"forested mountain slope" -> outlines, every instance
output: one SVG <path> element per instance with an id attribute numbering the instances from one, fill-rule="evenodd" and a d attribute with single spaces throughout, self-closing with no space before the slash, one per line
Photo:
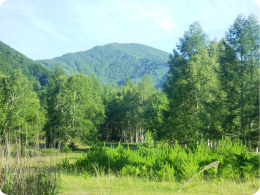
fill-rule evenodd
<path id="1" fill-rule="evenodd" d="M 101 83 L 114 83 L 123 84 L 124 80 L 129 77 L 132 81 L 139 82 L 144 74 L 149 74 L 151 79 L 153 83 L 156 87 L 161 87 L 166 77 L 168 70 L 168 66 L 167 62 L 169 57 L 169 53 L 147 46 L 140 44 L 131 43 L 127 44 L 112 43 L 102 46 L 97 46 L 89 50 L 81 52 L 65 54 L 65 55 L 53 59 L 43 60 L 38 61 L 53 70 L 56 66 L 60 66 L 65 69 L 68 74 L 83 72 L 85 74 L 90 75 L 94 73 L 96 74 Z"/>
<path id="2" fill-rule="evenodd" d="M 25 56 L 7 45 L 0 41 L 0 74 L 9 75 L 13 74 L 15 70 L 16 70 L 20 69 L 25 76 L 36 86 L 40 84 L 41 85 L 45 85 L 47 81 L 47 78 L 50 72 L 49 68 L 46 67 L 41 64 L 30 59 Z"/>

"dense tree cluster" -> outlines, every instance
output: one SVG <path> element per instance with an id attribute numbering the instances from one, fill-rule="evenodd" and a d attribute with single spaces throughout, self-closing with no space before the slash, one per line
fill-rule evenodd
<path id="1" fill-rule="evenodd" d="M 227 31 L 224 38 L 219 41 L 209 39 L 198 22 L 194 22 L 184 34 L 169 58 L 169 72 L 162 91 L 155 88 L 147 74 L 137 84 L 128 78 L 121 86 L 109 84 L 100 84 L 98 79 L 95 75 L 89 76 L 82 74 L 66 75 L 62 68 L 57 68 L 53 71 L 48 71 L 35 64 L 35 70 L 41 69 L 38 76 L 34 70 L 31 60 L 28 66 L 22 65 L 21 71 L 12 69 L 9 61 L 7 66 L 1 64 L 9 60 L 0 60 L 0 123 L 0 141 L 5 143 L 11 141 L 26 144 L 39 144 L 42 139 L 50 146 L 55 146 L 97 140 L 119 140 L 125 142 L 143 142 L 147 132 L 158 140 L 162 139 L 170 141 L 176 140 L 184 144 L 192 142 L 196 143 L 202 140 L 217 140 L 225 136 L 234 139 L 240 139 L 249 147 L 255 146 L 258 137 L 259 119 L 259 55 L 260 31 L 257 19 L 253 16 L 245 17 L 239 15 Z M 23 61 L 24 57 L 18 57 Z"/>
<path id="2" fill-rule="evenodd" d="M 242 16 L 238 16 L 226 33 L 225 39 L 223 39 L 219 42 L 208 40 L 199 23 L 193 23 L 180 41 L 170 58 L 169 64 L 170 68 L 169 74 L 166 82 L 164 88 L 170 102 L 168 117 L 166 118 L 167 136 L 183 142 L 196 141 L 203 139 L 219 139 L 222 135 L 234 138 L 238 137 L 249 144 L 251 139 L 257 140 L 257 134 L 259 115 L 259 49 L 260 34 L 258 22 L 254 16 L 250 16 L 246 18 Z"/>
<path id="3" fill-rule="evenodd" d="M 0 137 L 0 141 L 4 143 L 13 142 L 25 143 L 26 145 L 30 143 L 34 143 L 39 144 L 39 138 L 42 134 L 42 130 L 45 120 L 44 112 L 40 105 L 40 101 L 36 93 L 33 89 L 32 85 L 27 78 L 22 75 L 21 71 L 16 71 L 12 76 L 8 76 L 0 75 Z"/>
<path id="4" fill-rule="evenodd" d="M 166 110 L 168 102 L 166 95 L 160 90 L 156 90 L 153 86 L 150 80 L 148 75 L 145 75 L 141 82 L 138 85 L 128 79 L 125 82 L 119 89 L 116 85 L 115 87 L 105 88 L 105 92 L 104 97 L 106 108 L 106 120 L 105 124 L 101 127 L 102 139 L 119 140 L 126 142 L 143 142 L 145 134 L 148 131 L 152 132 L 154 136 L 158 137 L 161 128 L 163 123 L 163 110 Z"/>

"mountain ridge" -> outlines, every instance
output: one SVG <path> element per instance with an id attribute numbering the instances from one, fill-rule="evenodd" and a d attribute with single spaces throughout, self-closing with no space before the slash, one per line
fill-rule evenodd
<path id="1" fill-rule="evenodd" d="M 51 69 L 53 69 L 57 66 L 64 68 L 67 74 L 73 74 L 82 72 L 88 75 L 95 73 L 102 84 L 103 83 L 113 83 L 122 84 L 127 77 L 128 77 L 136 82 L 140 81 L 144 74 L 150 75 L 152 81 L 157 88 L 161 87 L 164 80 L 168 71 L 168 63 L 167 63 L 170 53 L 145 45 L 137 43 L 111 43 L 101 46 L 96 46 L 91 49 L 85 51 L 81 51 L 73 53 L 68 53 L 61 56 L 50 59 L 36 60 Z"/>
<path id="2" fill-rule="evenodd" d="M 42 87 L 43 86 L 47 84 L 47 80 L 50 73 L 50 69 L 40 63 L 37 62 L 29 58 L 20 52 L 14 49 L 8 45 L 0 41 L 0 73 L 1 73 L 8 76 L 12 75 L 16 70 L 21 70 L 23 74 L 24 75 L 33 83 L 35 87 L 39 89 L 41 84 Z"/>

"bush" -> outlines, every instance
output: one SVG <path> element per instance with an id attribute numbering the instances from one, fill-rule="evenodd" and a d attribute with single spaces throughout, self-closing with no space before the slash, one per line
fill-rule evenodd
<path id="1" fill-rule="evenodd" d="M 72 150 L 68 145 L 64 144 L 61 148 L 61 152 L 68 153 L 70 153 Z"/>
<path id="2" fill-rule="evenodd" d="M 125 148 L 119 144 L 116 148 L 112 147 L 108 148 L 104 146 L 95 145 L 81 158 L 76 161 L 74 165 L 76 169 L 89 174 L 95 174 L 93 164 L 95 164 L 107 174 L 108 170 L 122 175 L 129 175 L 153 179 L 163 181 L 175 180 L 176 181 L 187 181 L 206 166 L 211 163 L 216 161 L 220 162 L 218 166 L 207 170 L 197 176 L 198 178 L 205 179 L 224 179 L 229 178 L 238 180 L 248 180 L 253 177 L 255 177 L 259 174 L 258 165 L 258 156 L 252 154 L 239 142 L 233 143 L 229 140 L 222 140 L 218 143 L 219 147 L 211 148 L 206 145 L 206 143 L 200 143 L 197 147 L 187 148 L 180 146 L 177 142 L 171 146 L 165 143 L 160 143 L 156 146 L 147 145 L 138 147 L 138 150 L 130 150 L 129 147 Z"/>

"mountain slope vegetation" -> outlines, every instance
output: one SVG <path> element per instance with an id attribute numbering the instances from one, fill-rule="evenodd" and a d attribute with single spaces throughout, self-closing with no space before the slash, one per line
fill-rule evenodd
<path id="1" fill-rule="evenodd" d="M 57 66 L 64 68 L 68 74 L 80 73 L 81 72 L 88 75 L 95 73 L 101 83 L 116 83 L 122 85 L 127 77 L 136 82 L 139 82 L 143 76 L 143 75 L 147 74 L 150 76 L 153 83 L 156 87 L 161 87 L 166 77 L 168 70 L 168 66 L 167 62 L 169 55 L 169 53 L 147 46 L 140 44 L 133 43 L 123 44 L 116 43 L 113 43 L 102 46 L 97 46 L 89 50 L 81 52 L 65 54 L 65 55 L 53 59 L 41 60 L 37 61 L 52 69 L 53 69 Z"/>
<path id="2" fill-rule="evenodd" d="M 7 45 L 0 41 L 0 74 L 3 74 L 9 76 L 13 74 L 16 70 L 21 70 L 23 74 L 24 75 L 36 86 L 40 87 L 40 85 L 46 85 L 47 79 L 48 76 L 50 72 L 49 68 L 46 67 L 41 64 L 30 59 L 25 56 L 19 52 L 13 49 Z"/>

